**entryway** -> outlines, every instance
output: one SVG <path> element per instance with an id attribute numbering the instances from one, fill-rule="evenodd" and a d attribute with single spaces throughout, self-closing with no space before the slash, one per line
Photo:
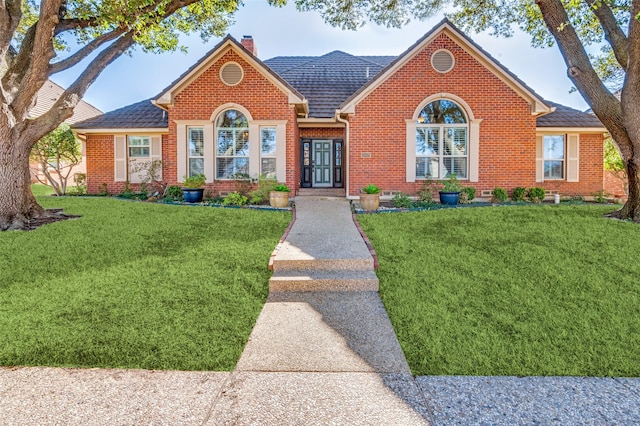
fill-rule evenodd
<path id="1" fill-rule="evenodd" d="M 342 139 L 301 139 L 301 188 L 344 188 L 343 175 L 343 170 L 344 162 L 343 158 L 344 142 Z"/>

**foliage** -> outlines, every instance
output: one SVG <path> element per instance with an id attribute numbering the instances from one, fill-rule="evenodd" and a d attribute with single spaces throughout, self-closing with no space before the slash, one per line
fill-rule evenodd
<path id="1" fill-rule="evenodd" d="M 266 267 L 269 257 L 291 218 L 291 212 L 203 208 L 147 203 L 131 203 L 111 198 L 59 198 L 39 197 L 42 206 L 50 208 L 57 207 L 82 217 L 23 233 L 0 233 L 0 343 L 0 365 L 85 367 L 147 369 L 231 371 L 235 366 L 267 297 L 269 273 Z M 38 262 L 24 262 L 35 258 Z"/>
<path id="2" fill-rule="evenodd" d="M 470 202 L 475 199 L 476 192 L 476 188 L 474 187 L 463 187 L 461 193 L 461 203 L 466 203 Z"/>
<path id="3" fill-rule="evenodd" d="M 608 200 L 608 195 L 606 191 L 604 190 L 599 190 L 593 194 L 594 200 L 597 203 L 606 203 Z"/>
<path id="4" fill-rule="evenodd" d="M 87 184 L 86 186 L 87 178 L 86 173 L 75 173 L 73 178 L 75 186 L 69 189 L 68 194 L 73 195 L 85 195 L 87 192 Z"/>
<path id="5" fill-rule="evenodd" d="M 68 181 L 74 166 L 78 165 L 82 159 L 80 143 L 76 140 L 74 134 L 68 124 L 62 123 L 57 128 L 40 139 L 33 147 L 31 151 L 31 158 L 38 163 L 40 170 L 43 174 L 44 178 L 41 177 L 39 173 L 35 174 L 36 179 L 41 183 L 49 185 L 53 188 L 57 195 L 65 195 L 67 191 Z"/>
<path id="6" fill-rule="evenodd" d="M 171 185 L 166 188 L 165 194 L 165 198 L 169 199 L 174 201 L 181 200 L 183 196 L 183 192 L 181 187 L 178 185 Z"/>
<path id="7" fill-rule="evenodd" d="M 399 214 L 357 216 L 359 221 L 375 249 L 379 259 L 380 293 L 413 375 L 583 376 L 640 377 L 640 335 L 628 331 L 640 329 L 640 318 L 637 314 L 639 285 L 637 254 L 640 250 L 640 226 L 626 222 L 601 220 L 612 207 L 582 204 L 556 206 L 452 209 Z M 625 241 L 629 250 L 620 250 L 620 241 Z"/>
<path id="8" fill-rule="evenodd" d="M 395 207 L 400 208 L 410 208 L 412 205 L 412 201 L 408 194 L 405 194 L 401 192 L 399 192 L 394 195 L 393 199 L 393 203 Z"/>
<path id="9" fill-rule="evenodd" d="M 159 180 L 162 169 L 162 160 L 153 160 L 151 161 L 140 161 L 135 163 L 131 169 L 131 173 L 139 174 L 139 191 L 145 193 L 149 192 L 152 194 L 160 194 L 164 192 L 164 184 Z"/>
<path id="10" fill-rule="evenodd" d="M 379 194 L 381 190 L 379 187 L 373 184 L 369 184 L 367 185 L 361 189 L 363 193 L 368 194 Z"/>
<path id="11" fill-rule="evenodd" d="M 108 186 L 107 184 L 103 182 L 104 183 L 100 184 L 97 195 L 102 196 L 109 196 L 110 194 L 109 189 L 108 191 Z"/>
<path id="12" fill-rule="evenodd" d="M 614 141 L 610 138 L 605 140 L 604 149 L 604 168 L 611 173 L 622 182 L 626 194 L 630 193 L 629 192 L 628 179 L 626 169 L 618 148 Z"/>
<path id="13" fill-rule="evenodd" d="M 184 176 L 183 186 L 184 188 L 193 189 L 203 188 L 205 186 L 206 178 L 204 174 L 196 174 L 192 176 Z"/>
<path id="14" fill-rule="evenodd" d="M 442 182 L 443 187 L 442 191 L 445 192 L 461 192 L 462 188 L 462 185 L 458 179 L 456 173 L 452 173 L 447 176 L 447 179 Z"/>
<path id="15" fill-rule="evenodd" d="M 545 188 L 537 187 L 531 187 L 527 192 L 527 197 L 531 202 L 538 203 L 542 203 L 544 200 L 546 193 L 547 192 L 543 189 Z"/>
<path id="16" fill-rule="evenodd" d="M 283 184 L 278 184 L 273 187 L 273 191 L 280 192 L 290 192 L 290 188 L 287 185 Z"/>
<path id="17" fill-rule="evenodd" d="M 251 204 L 265 204 L 269 202 L 269 194 L 277 184 L 277 180 L 266 178 L 264 175 L 259 177 L 258 181 L 258 185 L 256 189 L 250 193 L 249 202 Z"/>
<path id="18" fill-rule="evenodd" d="M 512 197 L 511 197 L 514 202 L 519 202 L 524 201 L 524 200 L 526 193 L 526 188 L 524 187 L 517 187 L 513 189 L 512 193 Z"/>
<path id="19" fill-rule="evenodd" d="M 229 206 L 241 206 L 247 204 L 248 200 L 249 199 L 245 196 L 239 193 L 234 191 L 225 196 L 222 202 L 222 205 Z"/>
<path id="20" fill-rule="evenodd" d="M 421 188 L 418 193 L 418 201 L 428 204 L 434 204 L 434 197 L 436 184 L 432 179 L 427 179 L 422 182 Z"/>
<path id="21" fill-rule="evenodd" d="M 506 201 L 508 197 L 507 192 L 504 188 L 498 187 L 497 187 L 492 190 L 492 197 L 491 202 L 494 203 L 502 203 Z"/>

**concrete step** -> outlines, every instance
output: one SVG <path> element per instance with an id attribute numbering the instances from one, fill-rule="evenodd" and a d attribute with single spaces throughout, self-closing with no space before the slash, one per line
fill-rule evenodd
<path id="1" fill-rule="evenodd" d="M 379 288 L 379 282 L 374 270 L 281 270 L 275 272 L 271 278 L 269 284 L 270 292 L 298 292 L 321 291 L 371 291 L 376 292 Z"/>
<path id="2" fill-rule="evenodd" d="M 279 254 L 273 259 L 273 268 L 274 272 L 283 271 L 317 270 L 336 271 L 363 271 L 374 270 L 374 263 L 373 258 L 346 258 L 338 259 L 328 258 L 324 259 L 314 258 L 299 258 L 283 256 Z"/>
<path id="3" fill-rule="evenodd" d="M 343 188 L 300 188 L 297 192 L 296 196 L 307 196 L 330 197 L 337 197 L 346 198 L 346 190 Z"/>

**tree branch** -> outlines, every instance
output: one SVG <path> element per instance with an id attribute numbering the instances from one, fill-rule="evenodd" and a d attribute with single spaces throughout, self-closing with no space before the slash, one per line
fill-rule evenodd
<path id="1" fill-rule="evenodd" d="M 567 74 L 594 112 L 610 133 L 619 146 L 632 144 L 623 124 L 621 103 L 605 86 L 596 73 L 591 63 L 582 43 L 570 22 L 561 0 L 535 0 L 540 10 L 547 27 L 556 41 L 567 66 Z"/>
<path id="2" fill-rule="evenodd" d="M 625 121 L 630 124 L 629 131 L 632 140 L 640 141 L 640 117 L 638 113 L 640 106 L 640 22 L 637 17 L 640 15 L 640 0 L 633 0 L 628 34 L 629 40 L 629 60 L 621 97 L 622 108 Z M 640 150 L 636 150 L 635 156 L 640 159 Z"/>
<path id="3" fill-rule="evenodd" d="M 5 56 L 9 48 L 10 43 L 22 17 L 21 4 L 21 0 L 4 0 L 4 8 L 0 8 L 0 55 Z"/>
<path id="4" fill-rule="evenodd" d="M 52 75 L 65 70 L 74 66 L 80 62 L 104 44 L 115 39 L 120 36 L 126 31 L 119 29 L 102 35 L 94 39 L 71 56 L 65 59 L 50 65 L 48 74 Z"/>
<path id="5" fill-rule="evenodd" d="M 37 141 L 45 135 L 54 129 L 62 122 L 73 114 L 73 110 L 82 98 L 89 87 L 106 67 L 134 44 L 133 32 L 131 31 L 122 36 L 109 46 L 102 51 L 87 67 L 75 81 L 60 97 L 51 108 L 50 110 L 36 119 L 24 121 L 22 129 L 25 141 Z"/>
<path id="6" fill-rule="evenodd" d="M 623 69 L 627 69 L 628 59 L 628 51 L 629 45 L 627 37 L 620 27 L 611 9 L 605 0 L 596 2 L 592 0 L 584 0 L 588 5 L 598 20 L 603 30 L 605 38 L 611 46 L 617 61 Z"/>

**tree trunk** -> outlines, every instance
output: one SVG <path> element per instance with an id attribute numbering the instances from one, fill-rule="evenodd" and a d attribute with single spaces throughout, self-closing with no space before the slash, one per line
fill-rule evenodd
<path id="1" fill-rule="evenodd" d="M 0 141 L 0 230 L 24 229 L 31 219 L 45 216 L 46 212 L 36 201 L 31 190 L 29 163 L 30 146 L 22 141 L 11 140 L 6 131 L 1 133 L 3 137 Z"/>
<path id="2" fill-rule="evenodd" d="M 633 158 L 625 162 L 627 171 L 628 193 L 628 199 L 624 206 L 619 210 L 610 214 L 609 216 L 621 219 L 633 220 L 635 222 L 640 222 L 640 161 Z"/>

